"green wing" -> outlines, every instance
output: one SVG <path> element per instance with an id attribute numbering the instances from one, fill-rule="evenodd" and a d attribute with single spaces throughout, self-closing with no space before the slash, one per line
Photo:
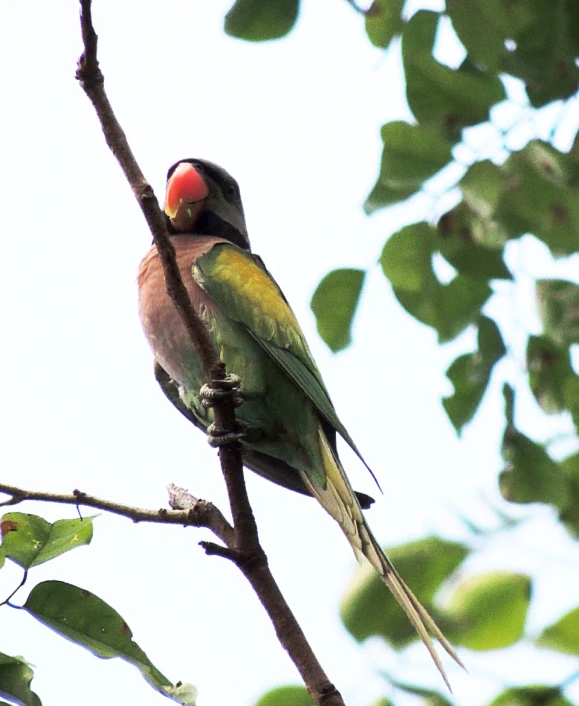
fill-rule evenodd
<path id="1" fill-rule="evenodd" d="M 228 317 L 242 324 L 267 353 L 310 400 L 324 420 L 347 442 L 376 480 L 374 475 L 336 413 L 326 388 L 297 321 L 283 294 L 259 258 L 231 244 L 218 244 L 193 264 L 193 277 L 204 290 L 221 308 Z"/>
<path id="2" fill-rule="evenodd" d="M 194 410 L 185 405 L 179 393 L 178 387 L 168 374 L 156 360 L 154 366 L 154 375 L 162 391 L 166 397 L 178 410 L 186 418 L 197 427 L 205 432 L 208 422 L 202 420 L 195 414 Z"/>

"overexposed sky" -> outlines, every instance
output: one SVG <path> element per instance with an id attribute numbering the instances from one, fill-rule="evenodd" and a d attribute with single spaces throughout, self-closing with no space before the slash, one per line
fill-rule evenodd
<path id="1" fill-rule="evenodd" d="M 472 341 L 467 338 L 441 351 L 433 332 L 410 319 L 396 302 L 376 263 L 386 237 L 409 219 L 408 211 L 396 208 L 367 219 L 361 208 L 379 170 L 379 126 L 390 119 L 409 119 L 397 56 L 373 49 L 364 35 L 362 18 L 339 0 L 306 1 L 296 29 L 286 40 L 254 46 L 225 37 L 221 24 L 229 2 L 192 0 L 94 0 L 94 16 L 107 91 L 140 164 L 161 198 L 167 167 L 182 157 L 201 156 L 224 165 L 240 182 L 253 250 L 262 256 L 296 311 L 343 421 L 378 476 L 385 493 L 368 516 L 382 542 L 393 545 L 432 533 L 463 541 L 468 537 L 459 515 L 493 526 L 484 498 L 495 499 L 503 410 L 497 389 L 459 442 L 438 401 L 451 390 L 443 375 L 450 361 Z M 6 2 L 0 6 L 0 57 L 3 89 L 1 191 L 4 205 L 0 267 L 0 364 L 0 461 L 3 481 L 41 490 L 69 492 L 74 488 L 134 505 L 156 508 L 166 504 L 165 486 L 172 481 L 225 509 L 225 493 L 214 450 L 164 399 L 153 378 L 150 352 L 139 327 L 136 303 L 136 271 L 151 241 L 146 225 L 115 161 L 105 144 L 92 107 L 73 77 L 81 49 L 77 3 Z M 266 688 L 300 680 L 243 577 L 224 560 L 206 557 L 196 542 L 209 537 L 208 531 L 132 524 L 120 518 L 100 516 L 92 544 L 33 570 L 20 601 L 37 580 L 60 579 L 93 591 L 121 613 L 154 664 L 170 678 L 197 684 L 200 706 L 252 705 Z M 248 484 L 263 543 L 275 575 L 326 670 L 350 704 L 365 704 L 385 693 L 375 670 L 397 670 L 400 658 L 378 644 L 358 648 L 337 621 L 338 603 L 356 565 L 342 533 L 315 503 L 249 475 Z M 101 661 L 16 610 L 0 610 L 1 652 L 22 655 L 36 667 L 33 687 L 46 705 L 162 704 L 135 669 L 119 660 Z M 542 574 L 530 627 L 536 631 L 575 605 L 571 579 L 579 564 L 575 546 L 549 524 L 548 509 L 523 538 L 518 535 L 479 558 L 472 569 L 504 568 Z M 334 357 L 318 338 L 308 303 L 318 281 L 331 268 L 349 265 L 371 269 L 354 331 L 355 346 Z M 527 657 L 508 662 L 503 654 L 475 656 L 466 654 L 470 677 L 448 666 L 458 703 L 476 706 L 485 703 L 503 682 L 488 675 L 497 672 L 507 680 L 527 680 L 531 663 L 535 679 L 563 677 L 571 671 L 571 660 Z M 415 644 L 398 677 L 442 687 L 424 648 Z M 356 488 L 375 494 L 371 478 L 347 453 L 343 455 Z M 52 519 L 75 516 L 74 509 L 28 503 L 17 508 Z M 20 579 L 19 568 L 8 565 L 0 574 L 0 595 L 8 595 Z M 431 214 L 428 199 L 417 199 L 410 219 Z M 533 549 L 547 537 L 552 541 L 547 560 Z M 544 561 L 561 571 L 552 582 Z"/>

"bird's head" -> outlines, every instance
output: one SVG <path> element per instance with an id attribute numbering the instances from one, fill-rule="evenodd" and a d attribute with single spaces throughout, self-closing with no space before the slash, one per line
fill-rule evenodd
<path id="1" fill-rule="evenodd" d="M 250 246 L 238 184 L 234 178 L 222 168 L 208 161 L 199 159 L 186 159 L 176 163 L 168 170 L 164 211 L 168 219 L 170 232 L 174 233 L 198 235 L 211 235 L 223 238 L 246 250 L 250 250 Z"/>

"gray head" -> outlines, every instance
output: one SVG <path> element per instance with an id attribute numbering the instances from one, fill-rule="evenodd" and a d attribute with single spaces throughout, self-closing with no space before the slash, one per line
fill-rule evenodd
<path id="1" fill-rule="evenodd" d="M 166 198 L 164 209 L 168 219 L 170 232 L 195 235 L 211 235 L 223 238 L 246 250 L 250 250 L 250 246 L 238 184 L 234 178 L 220 166 L 202 159 L 185 159 L 178 162 L 169 169 L 167 176 Z"/>

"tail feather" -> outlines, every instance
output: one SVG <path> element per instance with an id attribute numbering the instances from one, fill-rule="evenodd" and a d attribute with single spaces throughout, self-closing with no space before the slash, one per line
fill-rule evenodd
<path id="1" fill-rule="evenodd" d="M 310 491 L 334 519 L 339 523 L 359 561 L 365 557 L 380 575 L 409 619 L 426 647 L 449 690 L 451 690 L 450 684 L 439 656 L 434 646 L 432 637 L 436 638 L 448 654 L 464 669 L 464 665 L 447 639 L 429 614 L 402 579 L 374 537 L 366 522 L 348 479 L 326 438 L 324 432 L 320 429 L 320 439 L 327 482 L 325 488 L 320 488 L 303 472 L 302 477 Z"/>

